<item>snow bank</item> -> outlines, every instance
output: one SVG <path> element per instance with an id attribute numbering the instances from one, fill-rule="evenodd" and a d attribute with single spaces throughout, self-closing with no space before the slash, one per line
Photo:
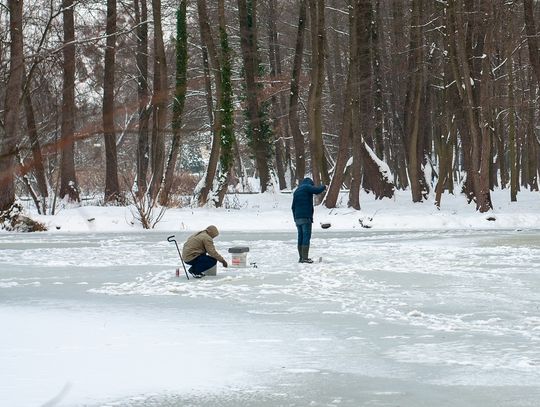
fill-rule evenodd
<path id="1" fill-rule="evenodd" d="M 331 210 L 321 206 L 315 208 L 314 226 L 328 222 L 332 223 L 332 230 L 350 230 L 368 228 L 379 230 L 449 230 L 472 229 L 540 229 L 540 194 L 536 192 L 524 191 L 519 194 L 518 202 L 510 202 L 508 190 L 499 190 L 492 194 L 494 210 L 483 214 L 476 211 L 474 204 L 467 204 L 464 195 L 443 195 L 441 210 L 437 209 L 432 199 L 422 203 L 412 203 L 409 191 L 397 191 L 393 199 L 375 200 L 373 194 L 361 196 L 361 210 L 357 211 L 346 206 L 347 196 L 343 195 L 340 200 L 340 207 Z M 211 224 L 216 224 L 221 231 L 252 231 L 256 230 L 275 231 L 291 230 L 295 228 L 290 209 L 292 198 L 292 193 L 265 193 L 228 195 L 223 208 L 176 208 L 168 209 L 162 221 L 156 225 L 156 230 L 165 231 L 194 231 L 202 229 Z M 35 219 L 46 224 L 51 232 L 116 232 L 142 230 L 141 226 L 134 217 L 134 209 L 129 207 L 111 207 L 83 206 L 78 208 L 64 209 L 54 216 L 34 215 Z"/>

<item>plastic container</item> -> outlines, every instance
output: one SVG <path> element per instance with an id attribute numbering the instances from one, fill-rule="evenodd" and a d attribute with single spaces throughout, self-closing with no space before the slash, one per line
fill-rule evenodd
<path id="1" fill-rule="evenodd" d="M 231 262 L 230 266 L 232 267 L 236 267 L 241 268 L 247 267 L 247 254 L 249 251 L 249 247 L 232 247 L 228 249 L 228 252 L 231 253 Z"/>
<path id="2" fill-rule="evenodd" d="M 205 276 L 216 276 L 217 274 L 217 265 L 215 265 L 209 269 L 205 270 L 204 272 Z"/>

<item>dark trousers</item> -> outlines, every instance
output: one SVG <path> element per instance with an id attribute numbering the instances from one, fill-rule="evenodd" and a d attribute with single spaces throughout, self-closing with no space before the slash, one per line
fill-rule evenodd
<path id="1" fill-rule="evenodd" d="M 205 254 L 203 254 L 186 263 L 192 266 L 190 271 L 194 274 L 200 274 L 211 268 L 216 265 L 217 261 L 216 259 L 212 257 Z"/>
<path id="2" fill-rule="evenodd" d="M 298 233 L 298 246 L 308 246 L 310 245 L 310 241 L 312 230 L 312 225 L 311 221 L 307 222 L 301 222 L 303 221 L 296 223 L 296 225 Z"/>

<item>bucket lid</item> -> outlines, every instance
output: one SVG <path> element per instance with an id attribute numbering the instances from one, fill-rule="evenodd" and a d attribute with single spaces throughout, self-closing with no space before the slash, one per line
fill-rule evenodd
<path id="1" fill-rule="evenodd" d="M 244 253 L 249 252 L 249 247 L 232 247 L 228 249 L 229 254 L 230 253 Z"/>

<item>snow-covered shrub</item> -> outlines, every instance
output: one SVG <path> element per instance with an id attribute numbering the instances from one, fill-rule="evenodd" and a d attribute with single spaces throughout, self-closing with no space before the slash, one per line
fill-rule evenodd
<path id="1" fill-rule="evenodd" d="M 0 212 L 0 228 L 8 231 L 27 232 L 46 231 L 47 229 L 45 225 L 30 218 L 24 215 L 23 214 L 23 206 L 19 203 L 15 203 L 7 210 Z"/>

